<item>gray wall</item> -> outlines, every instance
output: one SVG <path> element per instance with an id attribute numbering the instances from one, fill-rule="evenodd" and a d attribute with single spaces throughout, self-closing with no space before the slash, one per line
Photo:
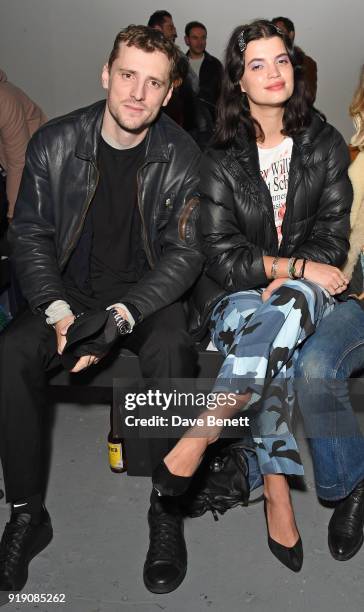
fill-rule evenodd
<path id="1" fill-rule="evenodd" d="M 184 50 L 183 31 L 186 22 L 195 18 L 202 21 L 208 26 L 208 50 L 221 58 L 228 35 L 235 26 L 257 17 L 271 17 L 281 14 L 288 16 L 296 23 L 296 43 L 318 62 L 318 90 L 317 105 L 349 141 L 352 131 L 351 121 L 347 111 L 364 58 L 363 38 L 364 0 L 282 0 L 274 2 L 267 0 L 198 0 L 172 0 L 159 2 L 148 0 L 0 0 L 0 67 L 5 70 L 12 81 L 20 86 L 43 107 L 50 118 L 89 103 L 103 96 L 99 80 L 100 70 L 110 50 L 116 33 L 128 23 L 144 23 L 156 8 L 167 8 L 173 15 L 179 36 L 177 41 Z"/>

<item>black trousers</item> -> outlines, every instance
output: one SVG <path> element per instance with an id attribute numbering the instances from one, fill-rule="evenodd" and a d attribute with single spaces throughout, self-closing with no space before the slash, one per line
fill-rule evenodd
<path id="1" fill-rule="evenodd" d="M 17 316 L 0 336 L 0 451 L 3 469 L 7 501 L 11 502 L 42 492 L 44 479 L 43 472 L 44 444 L 44 416 L 47 409 L 47 377 L 46 372 L 60 364 L 57 348 L 55 331 L 46 324 L 43 317 L 26 310 Z M 181 303 L 175 303 L 157 312 L 135 327 L 132 333 L 121 340 L 121 346 L 130 349 L 139 356 L 140 369 L 144 378 L 152 379 L 165 378 L 192 378 L 196 375 L 197 363 L 197 354 L 192 340 L 187 331 L 185 314 Z M 169 440 L 150 440 L 153 447 L 152 459 L 154 464 L 162 458 L 172 445 Z"/>

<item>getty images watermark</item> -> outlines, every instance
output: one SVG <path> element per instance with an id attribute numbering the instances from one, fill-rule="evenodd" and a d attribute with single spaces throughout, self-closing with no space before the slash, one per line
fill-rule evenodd
<path id="1" fill-rule="evenodd" d="M 217 427 L 249 427 L 249 417 L 237 414 L 239 410 L 237 396 L 232 393 L 212 392 L 208 393 L 198 392 L 181 392 L 174 390 L 169 392 L 150 390 L 143 392 L 128 392 L 123 395 L 124 402 L 121 408 L 129 412 L 142 410 L 143 416 L 123 412 L 123 424 L 128 428 L 151 428 L 160 427 L 165 428 L 192 427 L 196 428 Z M 187 409 L 195 411 L 193 416 L 182 414 Z M 230 416 L 224 416 L 227 411 Z"/>

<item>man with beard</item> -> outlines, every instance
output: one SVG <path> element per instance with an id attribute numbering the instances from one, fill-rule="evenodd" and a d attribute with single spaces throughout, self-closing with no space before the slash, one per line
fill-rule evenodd
<path id="1" fill-rule="evenodd" d="M 194 377 L 197 358 L 187 327 L 181 299 L 200 273 L 203 259 L 195 243 L 193 223 L 199 153 L 195 144 L 185 132 L 160 111 L 171 97 L 178 58 L 174 44 L 157 31 L 145 26 L 130 26 L 118 34 L 108 61 L 102 72 L 102 84 L 107 93 L 107 99 L 53 120 L 39 130 L 29 144 L 22 183 L 11 231 L 13 254 L 22 290 L 30 306 L 14 320 L 0 337 L 0 443 L 7 500 L 12 509 L 0 546 L 0 591 L 21 590 L 27 581 L 29 561 L 48 545 L 52 537 L 51 520 L 44 505 L 42 463 L 43 443 L 42 424 L 47 405 L 45 398 L 46 370 L 59 364 L 76 316 L 80 313 L 111 309 L 120 337 L 115 346 L 127 348 L 139 356 L 140 368 L 145 379 Z M 151 542 L 144 570 L 144 582 L 151 592 L 164 593 L 175 589 L 184 579 L 187 563 L 181 511 L 176 503 L 162 503 L 153 492 L 148 516 Z M 152 464 L 157 465 L 169 445 L 167 440 L 151 440 Z M 101 355 L 83 354 L 71 369 L 78 372 L 98 362 Z M 27 463 L 23 462 L 15 442 L 20 439 L 26 451 Z"/>

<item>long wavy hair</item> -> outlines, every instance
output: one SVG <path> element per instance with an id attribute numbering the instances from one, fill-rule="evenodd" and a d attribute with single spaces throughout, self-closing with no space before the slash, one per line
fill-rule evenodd
<path id="1" fill-rule="evenodd" d="M 239 47 L 239 39 L 242 33 L 246 46 L 251 41 L 266 38 L 278 37 L 282 39 L 294 71 L 294 90 L 291 97 L 284 104 L 283 126 L 282 134 L 292 136 L 310 124 L 312 104 L 305 86 L 302 66 L 303 54 L 293 46 L 291 40 L 271 22 L 266 20 L 256 20 L 250 24 L 237 26 L 231 35 L 226 48 L 223 80 L 221 93 L 217 108 L 217 123 L 215 135 L 213 142 L 214 146 L 223 148 L 231 145 L 238 133 L 244 128 L 249 138 L 264 141 L 264 132 L 257 120 L 252 117 L 247 96 L 241 91 L 240 82 L 245 70 L 245 50 L 241 51 Z"/>
<path id="2" fill-rule="evenodd" d="M 351 140 L 351 144 L 357 147 L 362 150 L 364 149 L 364 66 L 363 64 L 361 71 L 359 82 L 359 84 L 356 90 L 351 104 L 349 110 L 350 114 L 353 119 L 355 132 Z"/>

